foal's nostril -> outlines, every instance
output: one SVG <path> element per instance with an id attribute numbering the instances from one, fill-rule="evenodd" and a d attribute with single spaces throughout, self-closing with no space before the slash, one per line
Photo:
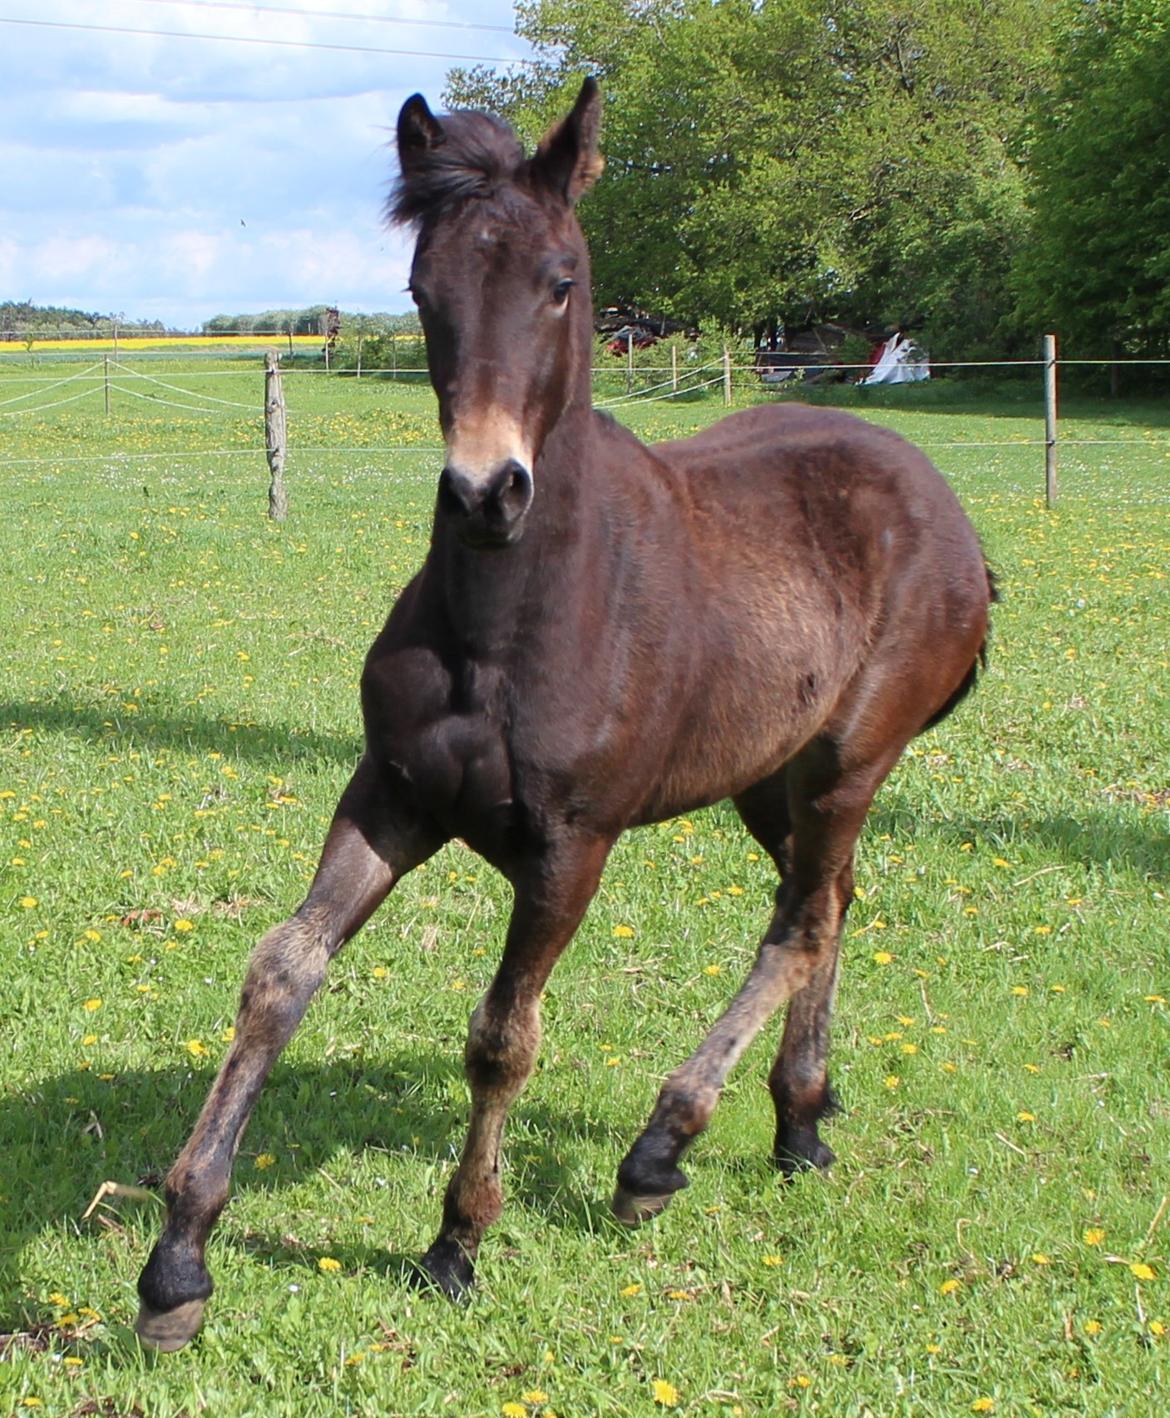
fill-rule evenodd
<path id="1" fill-rule="evenodd" d="M 502 508 L 514 516 L 518 516 L 528 509 L 533 493 L 533 481 L 528 469 L 514 459 L 505 465 L 497 481 L 496 496 Z"/>
<path id="2" fill-rule="evenodd" d="M 441 510 L 448 515 L 468 516 L 478 501 L 478 496 L 474 484 L 450 467 L 445 467 L 440 477 L 438 488 L 438 497 Z"/>

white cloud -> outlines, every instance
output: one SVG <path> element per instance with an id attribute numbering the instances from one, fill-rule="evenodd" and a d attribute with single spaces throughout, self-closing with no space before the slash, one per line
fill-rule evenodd
<path id="1" fill-rule="evenodd" d="M 0 245 L 0 298 L 29 299 L 191 326 L 219 313 L 331 301 L 362 310 L 403 309 L 408 255 L 403 237 L 383 230 L 380 214 L 393 164 L 388 146 L 397 108 L 417 88 L 437 102 L 453 59 L 264 47 L 202 40 L 0 25 L 7 91 L 0 109 L 0 160 L 5 236 Z M 347 44 L 451 54 L 522 55 L 526 48 L 509 34 L 407 25 L 379 25 L 241 10 L 129 0 L 109 0 L 100 10 L 81 0 L 9 0 L 5 12 L 35 20 Z M 410 19 L 445 19 L 511 26 L 510 0 L 403 0 L 391 13 Z M 282 6 L 350 13 L 356 0 L 280 0 Z"/>

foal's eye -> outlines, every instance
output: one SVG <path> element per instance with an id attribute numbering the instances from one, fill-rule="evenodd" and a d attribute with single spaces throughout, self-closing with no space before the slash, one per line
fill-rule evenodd
<path id="1" fill-rule="evenodd" d="M 552 291 L 552 300 L 555 306 L 563 306 L 569 298 L 569 294 L 575 283 L 572 279 L 565 278 L 555 284 Z"/>

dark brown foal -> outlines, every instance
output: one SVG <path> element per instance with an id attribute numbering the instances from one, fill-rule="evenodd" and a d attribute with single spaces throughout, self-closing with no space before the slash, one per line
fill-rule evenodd
<path id="1" fill-rule="evenodd" d="M 507 1112 L 531 1071 L 540 1039 L 539 994 L 594 894 L 610 847 L 623 830 L 730 797 L 782 876 L 774 913 L 749 978 L 696 1053 L 666 1080 L 647 1126 L 620 1166 L 614 1210 L 631 1224 L 655 1214 L 685 1184 L 679 1159 L 707 1124 L 729 1072 L 769 1016 L 789 1001 L 786 1029 L 769 1080 L 777 1118 L 773 1155 L 784 1170 L 832 1162 L 817 1125 L 834 1103 L 825 1066 L 842 922 L 851 897 L 854 846 L 874 794 L 911 737 L 946 714 L 971 686 L 984 646 L 992 588 L 977 539 L 952 493 L 923 455 L 894 435 L 838 412 L 771 406 L 734 415 L 693 439 L 647 448 L 591 407 L 589 259 L 573 207 L 600 172 L 598 90 L 587 81 L 572 111 L 528 158 L 507 126 L 480 113 L 434 116 L 417 95 L 403 107 L 397 130 L 401 172 L 389 213 L 418 232 L 412 274 L 446 446 L 429 553 L 369 652 L 361 684 L 367 750 L 340 804 L 306 902 L 256 946 L 244 985 L 235 1038 L 189 1142 L 167 1178 L 167 1224 L 140 1278 L 139 1335 L 162 1349 L 178 1348 L 196 1332 L 211 1288 L 204 1245 L 228 1197 L 232 1163 L 260 1087 L 337 952 L 408 871 L 453 837 L 462 838 L 508 878 L 516 897 L 499 970 L 471 1018 L 465 1060 L 472 1101 L 469 1134 L 420 1274 L 453 1297 L 470 1286 L 482 1236 L 501 1211 L 500 1145 Z"/>

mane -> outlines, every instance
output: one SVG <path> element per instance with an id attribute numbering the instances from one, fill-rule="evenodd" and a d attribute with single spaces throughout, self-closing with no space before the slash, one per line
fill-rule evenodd
<path id="1" fill-rule="evenodd" d="M 402 170 L 393 185 L 386 206 L 386 217 L 391 224 L 413 223 L 441 213 L 471 197 L 488 195 L 501 183 L 513 177 L 524 160 L 523 149 L 510 127 L 495 117 L 480 112 L 462 111 L 441 116 L 442 141 L 427 150 L 426 155 Z"/>

